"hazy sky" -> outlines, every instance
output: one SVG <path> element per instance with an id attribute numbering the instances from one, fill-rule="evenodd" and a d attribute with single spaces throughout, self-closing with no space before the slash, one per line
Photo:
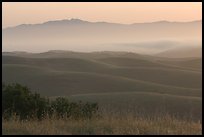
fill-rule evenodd
<path id="1" fill-rule="evenodd" d="M 181 2 L 183 3 L 175 2 L 152 2 L 154 3 L 148 2 L 88 2 L 37 2 L 3 2 L 3 11 L 2 9 L 3 15 L 3 28 L 10 26 L 15 26 L 21 24 L 31 24 L 40 23 L 52 20 L 59 20 L 64 19 L 77 18 L 89 21 L 102 21 L 120 23 L 128 24 L 132 23 L 141 22 L 149 22 L 162 20 L 175 21 L 189 21 L 198 20 L 202 19 L 202 2 Z"/>

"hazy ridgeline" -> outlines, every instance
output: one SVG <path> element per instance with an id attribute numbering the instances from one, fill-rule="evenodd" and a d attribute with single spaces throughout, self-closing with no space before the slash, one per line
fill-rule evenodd
<path id="1" fill-rule="evenodd" d="M 70 20 L 62 20 L 50 21 L 40 24 L 23 24 L 18 26 L 6 28 L 2 29 L 3 48 L 2 46 L 3 51 L 16 51 L 41 52 L 45 52 L 48 50 L 70 50 L 82 52 L 102 51 L 106 50 L 111 51 L 131 51 L 143 54 L 157 54 L 160 56 L 169 57 L 167 56 L 176 57 L 191 57 L 195 56 L 200 57 L 201 55 L 201 49 L 202 45 L 201 41 L 202 33 L 202 20 L 195 21 L 189 22 L 174 22 L 162 21 L 146 23 L 123 24 L 103 22 L 91 22 L 78 19 L 72 19 Z"/>

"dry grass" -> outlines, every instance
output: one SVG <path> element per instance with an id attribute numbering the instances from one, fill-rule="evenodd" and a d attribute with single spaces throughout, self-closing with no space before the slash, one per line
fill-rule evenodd
<path id="1" fill-rule="evenodd" d="M 169 115 L 149 117 L 134 116 L 130 114 L 127 115 L 107 114 L 100 118 L 94 118 L 90 120 L 82 120 L 62 119 L 58 119 L 54 118 L 50 119 L 45 119 L 41 121 L 34 120 L 30 121 L 24 121 L 22 122 L 15 118 L 9 121 L 3 120 L 2 125 L 2 131 L 4 135 L 10 134 L 33 135 L 53 135 L 55 134 L 68 135 L 72 134 L 77 135 L 81 134 L 86 135 L 107 135 L 105 134 L 124 135 L 130 134 L 139 135 L 149 135 L 147 134 L 154 135 L 165 135 L 170 134 L 179 135 L 202 134 L 202 125 L 198 120 L 198 122 L 186 120 L 180 120 L 173 117 Z"/>

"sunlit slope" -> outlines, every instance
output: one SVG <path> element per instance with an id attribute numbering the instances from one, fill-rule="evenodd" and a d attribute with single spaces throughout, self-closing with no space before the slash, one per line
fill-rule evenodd
<path id="1" fill-rule="evenodd" d="M 154 83 L 138 80 L 128 78 L 119 76 L 115 76 L 96 73 L 88 72 L 64 71 L 54 71 L 54 70 L 37 67 L 21 65 L 5 65 L 4 63 L 2 72 L 3 76 L 2 79 L 6 82 L 18 82 L 22 84 L 26 85 L 31 88 L 35 91 L 42 93 L 44 95 L 50 96 L 82 94 L 91 93 L 98 93 L 121 92 L 131 92 L 129 91 L 138 92 L 149 92 L 167 94 L 179 95 L 186 96 L 197 96 L 197 97 L 201 96 L 201 89 L 193 89 L 176 87 Z"/>
<path id="2" fill-rule="evenodd" d="M 92 71 L 100 69 L 104 69 L 105 68 L 113 66 L 108 64 L 107 64 L 94 61 L 95 60 L 89 60 L 74 58 L 29 58 L 10 56 L 3 56 L 2 59 L 2 63 L 5 64 L 19 64 L 31 66 L 45 67 L 50 69 L 63 70 L 67 70 L 84 71 Z"/>
<path id="3" fill-rule="evenodd" d="M 169 60 L 159 61 L 159 62 L 167 64 L 167 63 L 171 65 L 183 67 L 187 68 L 196 69 L 202 71 L 202 58 L 188 58 L 190 59 L 176 60 L 177 59 L 173 60 Z"/>
<path id="4" fill-rule="evenodd" d="M 109 57 L 98 59 L 99 61 L 103 62 L 117 66 L 124 67 L 170 67 L 165 65 L 164 65 L 160 63 L 150 61 L 150 60 L 139 58 L 133 58 L 127 57 L 123 56 L 125 57 Z"/>
<path id="5" fill-rule="evenodd" d="M 189 88 L 196 88 L 200 89 L 202 86 L 202 73 L 200 72 L 191 71 L 181 70 L 172 69 L 158 68 L 153 68 L 144 67 L 140 68 L 125 68 L 107 69 L 104 73 L 116 76 L 120 76 L 130 78 L 132 79 L 146 81 L 161 84 L 173 86 Z"/>
<path id="6" fill-rule="evenodd" d="M 196 60 L 201 60 L 201 58 L 194 59 L 188 58 L 170 58 L 158 57 L 146 55 L 142 55 L 130 52 L 114 52 L 110 51 L 98 52 L 91 52 L 87 53 L 83 52 L 62 51 L 61 51 L 55 50 L 54 51 L 50 51 L 41 53 L 37 53 L 19 52 L 3 52 L 2 55 L 8 58 L 8 56 L 12 57 L 37 58 L 42 59 L 47 59 L 51 58 L 52 59 L 67 58 L 82 59 L 93 60 L 97 60 L 101 62 L 105 62 L 109 64 L 113 64 L 117 66 L 125 66 L 132 67 L 140 65 L 144 65 L 153 66 L 153 68 L 156 62 L 157 67 L 167 67 L 180 69 L 197 70 L 199 66 L 200 68 L 202 64 L 198 61 L 193 61 Z M 192 59 L 192 63 L 188 64 L 190 63 L 187 61 L 191 61 Z M 15 61 L 16 59 L 12 60 Z"/>
<path id="7" fill-rule="evenodd" d="M 3 64 L 13 64 L 30 66 L 37 67 L 45 68 L 51 70 L 63 71 L 86 72 L 107 75 L 111 76 L 109 77 L 116 76 L 123 77 L 128 79 L 139 80 L 170 86 L 174 86 L 186 88 L 190 88 L 201 89 L 202 80 L 202 76 L 200 71 L 182 69 L 180 68 L 174 68 L 155 62 L 143 59 L 121 58 L 122 57 L 114 58 L 91 59 L 71 58 L 26 58 L 10 56 L 3 56 L 2 60 Z"/>
<path id="8" fill-rule="evenodd" d="M 140 56 L 130 56 L 132 57 L 127 56 L 123 55 L 125 56 L 115 57 L 105 57 L 97 59 L 98 61 L 122 67 L 149 67 L 154 68 L 152 67 L 163 68 L 169 68 L 176 69 L 187 70 L 200 71 L 200 70 L 202 66 L 202 58 L 169 58 L 150 56 L 146 55 Z"/>

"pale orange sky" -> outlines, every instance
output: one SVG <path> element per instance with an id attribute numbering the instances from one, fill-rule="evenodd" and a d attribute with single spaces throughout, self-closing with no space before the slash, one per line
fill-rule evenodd
<path id="1" fill-rule="evenodd" d="M 187 21 L 202 20 L 202 2 L 57 2 L 59 3 L 53 2 L 3 2 L 2 8 L 3 16 L 3 22 L 2 26 L 3 28 L 11 26 L 15 26 L 21 24 L 30 24 L 41 23 L 52 20 L 56 20 L 76 18 L 89 21 L 102 21 L 128 24 L 140 22 L 150 22 L 163 20 L 172 21 Z"/>

